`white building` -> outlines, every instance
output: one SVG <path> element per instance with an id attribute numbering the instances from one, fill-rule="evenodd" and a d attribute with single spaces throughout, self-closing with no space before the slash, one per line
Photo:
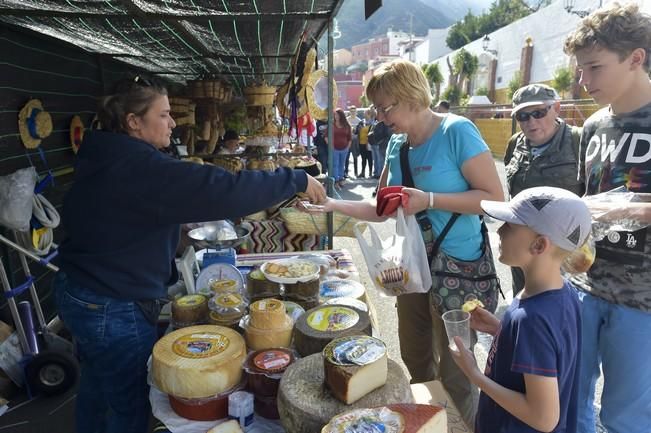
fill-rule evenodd
<path id="1" fill-rule="evenodd" d="M 551 81 L 557 68 L 570 66 L 570 59 L 563 51 L 563 43 L 568 34 L 576 28 L 581 20 L 579 16 L 567 12 L 564 8 L 564 0 L 558 0 L 534 13 L 488 35 L 490 40 L 486 52 L 482 46 L 483 42 L 482 37 L 462 47 L 479 58 L 479 70 L 471 86 L 471 93 L 482 87 L 489 89 L 490 61 L 496 58 L 497 64 L 495 72 L 495 89 L 498 102 L 508 102 L 504 99 L 509 82 L 520 69 L 525 40 L 530 37 L 533 48 L 529 82 Z M 446 60 L 447 56 L 452 60 L 458 50 L 432 58 L 428 63 L 434 62 L 438 63 L 444 79 L 440 89 L 446 89 L 449 76 L 449 70 Z M 595 10 L 599 5 L 599 0 L 576 0 L 574 10 Z M 416 48 L 416 62 L 424 64 L 422 53 L 432 48 L 426 46 Z M 644 12 L 651 13 L 651 0 L 637 0 Z"/>

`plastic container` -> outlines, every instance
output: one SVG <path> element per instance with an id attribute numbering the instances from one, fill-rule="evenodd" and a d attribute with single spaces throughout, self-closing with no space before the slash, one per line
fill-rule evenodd
<path id="1" fill-rule="evenodd" d="M 243 331 L 239 325 L 241 318 L 242 317 L 238 317 L 230 320 L 222 320 L 218 314 L 214 312 L 210 312 L 209 317 L 208 323 L 214 325 L 222 326 L 227 327 L 234 330 L 243 335 Z"/>
<path id="2" fill-rule="evenodd" d="M 273 397 L 277 395 L 278 387 L 282 376 L 285 370 L 294 362 L 295 358 L 294 354 L 290 349 L 276 348 L 272 349 L 261 350 L 250 353 L 244 364 L 244 370 L 247 374 L 248 380 L 248 388 L 255 396 L 266 397 Z"/>
<path id="3" fill-rule="evenodd" d="M 199 421 L 209 421 L 221 419 L 228 417 L 228 408 L 229 396 L 236 391 L 240 391 L 244 388 L 247 381 L 244 374 L 243 380 L 234 387 L 226 391 L 215 396 L 197 399 L 189 399 L 177 397 L 170 395 L 168 396 L 170 404 L 175 413 L 184 418 Z"/>
<path id="4" fill-rule="evenodd" d="M 246 315 L 240 320 L 240 326 L 244 331 L 247 347 L 252 350 L 259 350 L 284 347 L 290 347 L 294 322 L 290 317 L 286 315 L 286 320 L 284 325 L 278 328 L 264 329 L 257 328 L 250 325 L 250 316 Z"/>
<path id="5" fill-rule="evenodd" d="M 246 312 L 247 306 L 247 302 L 242 295 L 235 293 L 226 293 L 222 294 L 216 295 L 209 300 L 208 305 L 211 312 L 215 313 L 214 317 L 222 321 L 228 321 L 239 320 Z"/>
<path id="6" fill-rule="evenodd" d="M 295 302 L 289 301 L 283 301 L 285 305 L 287 315 L 291 317 L 294 322 L 296 322 L 300 316 L 305 313 L 305 309 L 300 305 Z"/>
<path id="7" fill-rule="evenodd" d="M 228 417 L 235 420 L 239 423 L 242 430 L 246 431 L 248 426 L 252 425 L 254 418 L 254 395 L 245 391 L 237 391 L 229 394 L 228 405 Z"/>

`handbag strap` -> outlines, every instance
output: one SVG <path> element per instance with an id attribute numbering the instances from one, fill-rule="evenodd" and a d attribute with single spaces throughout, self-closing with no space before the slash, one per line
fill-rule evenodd
<path id="1" fill-rule="evenodd" d="M 402 182 L 404 186 L 412 188 L 415 186 L 408 159 L 409 145 L 410 147 L 409 140 L 406 140 L 402 145 L 400 149 L 400 162 L 402 178 Z M 430 255 L 433 257 L 437 254 L 441 244 L 452 227 L 461 214 L 454 212 L 450 218 L 441 233 L 437 236 Z M 421 211 L 417 215 L 425 214 L 425 211 Z"/>

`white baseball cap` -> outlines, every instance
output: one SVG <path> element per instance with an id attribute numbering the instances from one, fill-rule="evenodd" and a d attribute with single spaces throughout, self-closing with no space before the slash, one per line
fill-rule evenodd
<path id="1" fill-rule="evenodd" d="M 587 206 L 581 198 L 572 192 L 560 188 L 550 187 L 535 187 L 524 190 L 507 202 L 481 200 L 481 207 L 487 215 L 499 220 L 514 224 L 527 226 L 538 234 L 546 236 L 557 246 L 565 250 L 572 251 L 583 245 L 591 231 L 591 215 Z"/>

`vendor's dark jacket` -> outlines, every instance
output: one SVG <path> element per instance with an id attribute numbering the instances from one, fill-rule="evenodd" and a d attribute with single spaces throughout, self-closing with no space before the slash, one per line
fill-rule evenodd
<path id="1" fill-rule="evenodd" d="M 578 180 L 578 156 L 579 148 L 580 128 L 568 125 L 558 118 L 560 125 L 549 146 L 543 153 L 533 158 L 529 141 L 522 132 L 516 133 L 509 141 L 504 159 L 506 179 L 510 196 L 513 197 L 523 190 L 533 187 L 542 186 L 549 186 L 562 188 L 571 191 L 580 196 L 584 195 L 585 187 L 582 181 Z"/>
<path id="2" fill-rule="evenodd" d="M 173 284 L 178 278 L 174 262 L 175 250 L 179 240 L 180 224 L 234 218 L 254 213 L 278 203 L 306 189 L 308 179 L 303 171 L 280 168 L 274 172 L 258 171 L 246 171 L 233 175 L 218 167 L 177 160 L 159 151 L 148 143 L 124 134 L 99 131 L 87 132 L 77 157 L 74 182 L 64 201 L 62 218 L 66 237 L 61 246 L 57 262 L 65 273 L 80 285 L 104 295 L 127 300 L 146 300 L 166 297 L 168 285 Z"/>

